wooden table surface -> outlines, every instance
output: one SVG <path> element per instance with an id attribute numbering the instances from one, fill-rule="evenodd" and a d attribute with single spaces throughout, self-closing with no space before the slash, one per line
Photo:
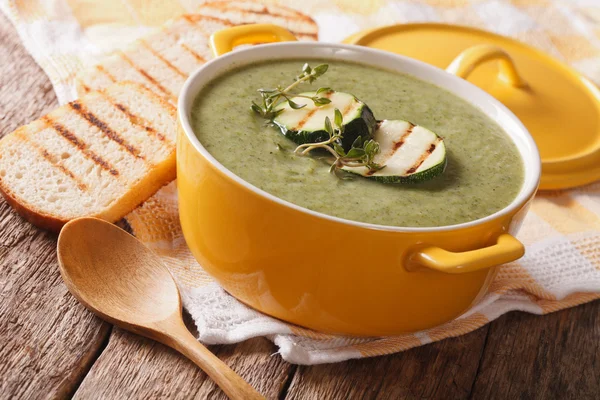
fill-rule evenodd
<path id="1" fill-rule="evenodd" d="M 511 313 L 470 334 L 432 344 L 394 355 L 311 367 L 290 365 L 274 354 L 277 348 L 268 340 L 260 338 L 234 345 L 212 346 L 214 352 L 268 398 L 293 399 L 369 399 L 373 398 L 406 399 L 600 399 L 600 301 L 541 317 L 517 312 Z M 88 313 L 67 291 L 59 275 L 55 251 L 56 236 L 36 229 L 16 215 L 4 201 L 0 199 L 0 398 L 54 398 L 73 397 L 82 399 L 225 398 L 221 391 L 193 364 L 166 347 L 115 328 Z M 50 82 L 22 46 L 14 29 L 5 17 L 0 15 L 0 137 L 57 106 L 57 102 Z"/>

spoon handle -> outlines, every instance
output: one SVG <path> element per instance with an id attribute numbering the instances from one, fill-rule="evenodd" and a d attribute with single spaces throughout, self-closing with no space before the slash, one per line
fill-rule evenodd
<path id="1" fill-rule="evenodd" d="M 244 380 L 203 345 L 184 327 L 183 327 L 170 335 L 173 341 L 171 346 L 184 355 L 199 367 L 221 388 L 230 399 L 235 400 L 264 400 L 265 398 L 261 395 L 248 383 Z"/>

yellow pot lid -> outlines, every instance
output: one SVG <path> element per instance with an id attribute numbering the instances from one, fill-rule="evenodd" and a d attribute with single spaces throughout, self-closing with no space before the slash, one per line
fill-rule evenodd
<path id="1" fill-rule="evenodd" d="M 600 179 L 600 92 L 594 84 L 570 67 L 543 52 L 512 39 L 477 29 L 444 24 L 424 23 L 391 26 L 364 31 L 347 38 L 344 43 L 361 45 L 389 51 L 423 61 L 441 68 L 448 68 L 494 96 L 511 110 L 526 126 L 534 138 L 539 148 L 542 160 L 541 189 L 560 189 L 583 185 Z M 486 62 L 503 54 L 509 56 L 501 62 Z M 519 77 L 511 76 L 511 72 L 517 72 Z M 497 49 L 493 55 L 491 48 Z M 462 53 L 461 58 L 453 62 Z M 478 46 L 476 50 L 470 48 Z"/>

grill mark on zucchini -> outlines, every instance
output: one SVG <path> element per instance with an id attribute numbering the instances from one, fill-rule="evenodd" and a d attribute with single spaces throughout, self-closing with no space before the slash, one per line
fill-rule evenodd
<path id="1" fill-rule="evenodd" d="M 319 111 L 319 108 L 315 108 L 306 113 L 307 114 L 303 117 L 304 118 L 298 122 L 297 129 L 299 130 L 303 128 L 304 126 L 310 119 L 315 113 Z M 333 93 L 333 91 L 328 91 L 330 92 L 324 93 L 322 97 L 329 98 Z"/>
<path id="2" fill-rule="evenodd" d="M 441 140 L 439 137 L 435 142 L 431 144 L 429 148 L 426 151 L 417 161 L 413 166 L 406 171 L 407 174 L 411 174 L 415 172 L 423 163 L 433 152 L 436 149 L 437 145 Z"/>
<path id="3" fill-rule="evenodd" d="M 408 137 L 412 132 L 415 126 L 415 125 L 409 122 L 410 125 L 408 130 L 406 132 L 400 139 L 399 141 L 394 143 L 393 148 L 392 154 L 402 147 Z M 379 123 L 377 127 L 377 130 L 381 124 Z"/>
<path id="4" fill-rule="evenodd" d="M 354 104 L 350 104 L 341 112 L 342 116 L 342 117 L 346 117 L 350 112 L 351 111 L 352 111 Z M 327 97 L 326 95 L 325 97 Z"/>

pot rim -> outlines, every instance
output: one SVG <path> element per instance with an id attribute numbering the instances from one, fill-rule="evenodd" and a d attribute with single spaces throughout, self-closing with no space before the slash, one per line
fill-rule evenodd
<path id="1" fill-rule="evenodd" d="M 313 42 L 281 42 L 240 49 L 215 58 L 200 67 L 189 76 L 180 92 L 177 108 L 177 116 L 186 137 L 197 151 L 222 173 L 230 179 L 249 190 L 271 201 L 309 215 L 334 222 L 367 229 L 409 233 L 420 233 L 450 231 L 474 227 L 518 211 L 538 190 L 541 172 L 541 161 L 538 149 L 532 137 L 519 119 L 505 106 L 485 91 L 465 80 L 436 67 L 408 57 L 376 49 L 353 45 Z M 523 163 L 525 176 L 520 191 L 510 204 L 490 215 L 471 221 L 452 225 L 429 227 L 405 227 L 381 225 L 350 220 L 325 214 L 305 208 L 271 194 L 242 179 L 217 161 L 204 147 L 194 133 L 190 123 L 191 107 L 200 90 L 209 82 L 233 68 L 256 62 L 280 59 L 296 59 L 304 57 L 310 59 L 323 58 L 354 62 L 404 73 L 442 88 L 463 99 L 500 125 L 518 149 Z M 390 61 L 385 65 L 377 64 L 374 59 Z M 303 50 L 316 52 L 311 55 L 298 54 Z M 474 101 L 480 101 L 487 109 L 478 106 Z M 349 57 L 357 53 L 364 57 L 358 58 Z M 437 79 L 428 79 L 421 75 L 428 75 Z M 208 79 L 205 74 L 212 74 Z M 286 49 L 291 51 L 284 55 Z"/>

